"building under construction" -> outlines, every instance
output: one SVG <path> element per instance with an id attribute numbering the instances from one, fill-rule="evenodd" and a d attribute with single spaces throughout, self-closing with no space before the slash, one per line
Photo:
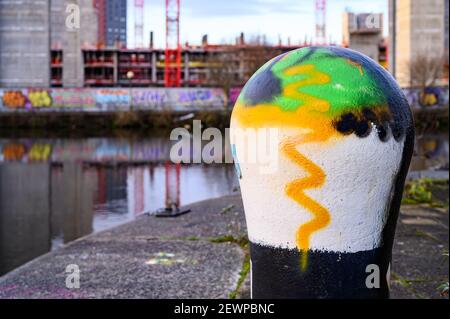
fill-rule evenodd
<path id="1" fill-rule="evenodd" d="M 0 1 L 0 87 L 104 87 L 193 86 L 241 86 L 258 67 L 271 58 L 280 54 L 312 43 L 268 45 L 263 38 L 246 41 L 242 33 L 233 45 L 214 45 L 209 43 L 206 34 L 199 46 L 186 45 L 181 46 L 179 35 L 180 0 L 166 0 L 166 48 L 153 48 L 153 33 L 148 44 L 143 44 L 143 0 L 134 0 L 135 12 L 134 49 L 126 49 L 126 15 L 116 13 L 126 11 L 126 1 L 83 0 L 55 1 L 10 0 L 5 2 Z M 315 44 L 326 45 L 325 9 L 326 2 L 322 0 L 316 2 L 316 35 Z M 67 28 L 67 7 L 68 3 L 76 5 L 81 13 L 79 26 L 75 28 Z"/>
<path id="2" fill-rule="evenodd" d="M 208 45 L 196 47 L 185 47 L 181 49 L 180 76 L 180 86 L 214 86 L 219 84 L 223 76 L 219 79 L 216 73 L 225 72 L 230 85 L 236 86 L 243 85 L 256 68 L 269 59 L 280 54 L 299 47 L 300 46 L 260 46 L 242 44 L 244 45 Z M 166 86 L 165 76 L 166 72 L 165 49 L 87 49 L 82 49 L 84 74 L 83 87 L 117 86 L 127 87 Z M 62 86 L 60 79 L 60 73 L 56 69 L 64 74 L 64 62 L 57 58 L 52 65 L 52 86 Z M 58 57 L 63 56 L 60 51 L 52 51 L 52 57 Z"/>

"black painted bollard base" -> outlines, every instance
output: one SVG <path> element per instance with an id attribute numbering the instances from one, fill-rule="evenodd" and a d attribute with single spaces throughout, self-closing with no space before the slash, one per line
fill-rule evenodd
<path id="1" fill-rule="evenodd" d="M 382 247 L 372 250 L 354 253 L 337 253 L 318 251 L 310 251 L 308 255 L 308 268 L 302 272 L 300 265 L 300 251 L 277 248 L 251 243 L 250 247 L 252 264 L 252 299 L 270 299 L 274 298 L 287 299 L 361 299 L 370 299 L 389 298 L 389 291 L 386 276 L 390 257 L 386 253 L 386 249 Z M 372 272 L 366 272 L 366 267 L 371 264 L 379 266 L 379 288 L 367 288 L 366 279 Z"/>

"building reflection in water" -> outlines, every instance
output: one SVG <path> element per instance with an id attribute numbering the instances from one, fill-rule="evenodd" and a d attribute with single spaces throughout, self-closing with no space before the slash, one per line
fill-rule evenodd
<path id="1" fill-rule="evenodd" d="M 163 138 L 155 138 L 136 140 L 130 140 L 119 138 L 89 138 L 85 139 L 0 139 L 0 275 L 12 270 L 28 261 L 62 245 L 88 234 L 106 229 L 134 219 L 137 215 L 173 204 L 183 205 L 200 200 L 231 194 L 238 183 L 232 165 L 177 165 L 169 163 L 170 144 Z"/>
<path id="2" fill-rule="evenodd" d="M 67 243 L 92 232 L 93 228 L 93 201 L 94 193 L 97 182 L 97 176 L 92 172 L 84 168 L 82 163 L 69 162 L 65 162 L 61 165 L 53 166 L 51 174 L 51 216 L 52 236 L 55 245 L 63 243 Z"/>
<path id="3" fill-rule="evenodd" d="M 49 251 L 51 247 L 51 221 L 50 200 L 51 193 L 49 180 L 50 172 L 50 163 L 36 163 L 25 165 L 18 163 L 10 163 L 0 166 L 0 275 L 34 258 Z"/>
<path id="4" fill-rule="evenodd" d="M 12 162 L 0 164 L 0 274 L 5 273 L 30 260 L 51 250 L 56 247 L 92 232 L 93 210 L 93 193 L 96 180 L 96 176 L 83 169 L 82 163 L 68 162 L 55 166 L 48 162 L 26 164 Z"/>
<path id="5" fill-rule="evenodd" d="M 134 219 L 137 215 L 175 204 L 182 205 L 215 197 L 232 194 L 238 183 L 233 165 L 209 165 L 197 164 L 177 165 L 168 163 L 171 144 L 164 138 L 155 137 L 142 139 L 106 138 L 64 139 L 0 139 L 0 275 L 5 273 L 38 256 L 82 236 L 109 228 Z M 413 170 L 448 168 L 448 135 L 422 137 L 416 144 L 416 152 L 411 166 Z"/>
<path id="6" fill-rule="evenodd" d="M 131 217 L 147 212 L 152 212 L 162 207 L 169 207 L 174 204 L 181 205 L 216 197 L 231 194 L 238 183 L 235 174 L 234 168 L 230 165 L 179 165 L 166 162 L 165 164 L 136 166 L 127 168 L 127 195 L 128 211 Z"/>

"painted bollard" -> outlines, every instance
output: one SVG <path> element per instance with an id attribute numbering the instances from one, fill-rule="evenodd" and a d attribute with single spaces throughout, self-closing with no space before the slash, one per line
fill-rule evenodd
<path id="1" fill-rule="evenodd" d="M 389 278 L 392 246 L 403 188 L 414 146 L 414 129 L 412 116 L 407 100 L 391 75 L 374 61 L 358 52 L 338 47 L 309 47 L 292 51 L 270 60 L 255 73 L 244 87 L 233 109 L 231 127 L 234 136 L 246 134 L 234 139 L 232 150 L 236 166 L 238 170 L 250 242 L 252 287 L 252 298 L 389 298 Z M 274 169 L 263 170 L 261 161 L 248 160 L 255 149 L 268 144 L 275 145 L 276 156 L 270 156 Z M 248 136 L 259 138 L 264 135 L 264 142 L 253 140 Z M 270 142 L 270 137 L 276 136 L 277 143 Z M 264 130 L 276 133 L 268 137 Z"/>

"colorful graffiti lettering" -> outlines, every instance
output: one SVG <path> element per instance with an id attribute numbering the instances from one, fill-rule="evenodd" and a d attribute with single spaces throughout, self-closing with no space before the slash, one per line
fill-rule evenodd
<path id="1" fill-rule="evenodd" d="M 431 93 L 426 93 L 426 92 L 420 95 L 420 104 L 424 106 L 429 106 L 436 105 L 438 101 L 438 97 L 435 94 Z"/>
<path id="2" fill-rule="evenodd" d="M 445 99 L 444 94 L 445 94 L 440 88 L 436 87 L 427 87 L 423 92 L 419 93 L 419 99 L 418 99 L 421 106 L 432 106 L 437 105 L 441 103 L 445 103 Z M 447 102 L 448 104 L 448 99 Z"/>
<path id="3" fill-rule="evenodd" d="M 52 99 L 48 91 L 44 90 L 35 89 L 31 89 L 29 90 L 28 91 L 28 98 L 30 102 L 33 107 L 48 107 L 52 106 Z"/>
<path id="4" fill-rule="evenodd" d="M 153 109 L 170 108 L 175 111 L 190 109 L 193 110 L 200 108 L 210 107 L 219 109 L 224 107 L 226 102 L 226 97 L 222 89 L 199 89 L 187 88 L 185 89 L 136 89 L 132 90 L 132 105 L 144 109 Z"/>
<path id="5" fill-rule="evenodd" d="M 27 89 L 29 90 L 18 91 L 4 91 L 2 99 L 3 105 L 9 108 L 16 109 L 25 108 L 30 109 L 33 107 L 50 107 L 52 104 L 52 99 L 50 94 L 47 90 L 35 89 Z"/>
<path id="6" fill-rule="evenodd" d="M 117 89 L 101 89 L 96 91 L 95 98 L 97 107 L 104 109 L 112 110 L 118 108 L 122 109 L 123 108 L 129 108 L 130 106 L 131 99 L 129 90 Z"/>
<path id="7" fill-rule="evenodd" d="M 133 106 L 144 108 L 158 108 L 162 107 L 167 104 L 168 100 L 167 90 L 156 89 L 152 90 L 142 89 L 136 89 L 132 91 L 132 102 Z"/>
<path id="8" fill-rule="evenodd" d="M 83 88 L 75 89 L 65 88 L 43 89 L 32 88 L 20 90 L 0 90 L 0 111 L 10 111 L 18 109 L 35 110 L 50 108 L 57 108 L 61 110 L 66 108 L 78 111 L 89 110 L 105 111 L 126 110 L 133 108 L 145 110 L 168 108 L 174 111 L 194 111 L 207 108 L 221 110 L 229 103 L 235 103 L 241 92 L 241 88 L 235 87 L 228 92 L 228 97 L 221 89 L 213 88 L 175 88 L 171 89 L 161 88 L 141 88 L 131 89 L 113 88 L 97 89 Z M 416 108 L 433 106 L 440 107 L 448 107 L 449 94 L 448 87 L 431 87 L 425 89 L 425 93 L 413 88 L 402 89 L 411 107 Z"/>
<path id="9" fill-rule="evenodd" d="M 217 105 L 222 106 L 226 104 L 226 96 L 224 95 L 222 90 L 218 89 L 194 89 L 190 90 L 179 90 L 173 92 L 178 95 L 176 101 L 177 105 L 188 106 L 198 106 L 213 105 Z"/>
<path id="10" fill-rule="evenodd" d="M 180 91 L 178 95 L 178 102 L 182 104 L 188 104 L 192 103 L 199 102 L 211 99 L 212 95 L 211 91 L 207 90 L 197 90 L 193 91 Z"/>
<path id="11" fill-rule="evenodd" d="M 84 89 L 52 89 L 53 106 L 57 107 L 68 108 L 92 108 L 96 107 L 95 95 L 92 90 Z"/>
<path id="12" fill-rule="evenodd" d="M 9 108 L 17 109 L 18 108 L 24 108 L 27 101 L 27 99 L 25 95 L 20 91 L 5 91 L 2 98 L 3 104 L 5 106 Z"/>
<path id="13" fill-rule="evenodd" d="M 233 87 L 235 88 L 231 88 L 229 92 L 229 102 L 230 104 L 234 104 L 237 100 L 242 90 L 242 88 L 240 87 Z"/>
<path id="14" fill-rule="evenodd" d="M 449 92 L 448 87 L 428 87 L 422 90 L 415 88 L 408 88 L 402 89 L 407 99 L 409 104 L 412 108 L 429 107 L 433 106 L 438 107 L 448 107 L 449 97 Z"/>

